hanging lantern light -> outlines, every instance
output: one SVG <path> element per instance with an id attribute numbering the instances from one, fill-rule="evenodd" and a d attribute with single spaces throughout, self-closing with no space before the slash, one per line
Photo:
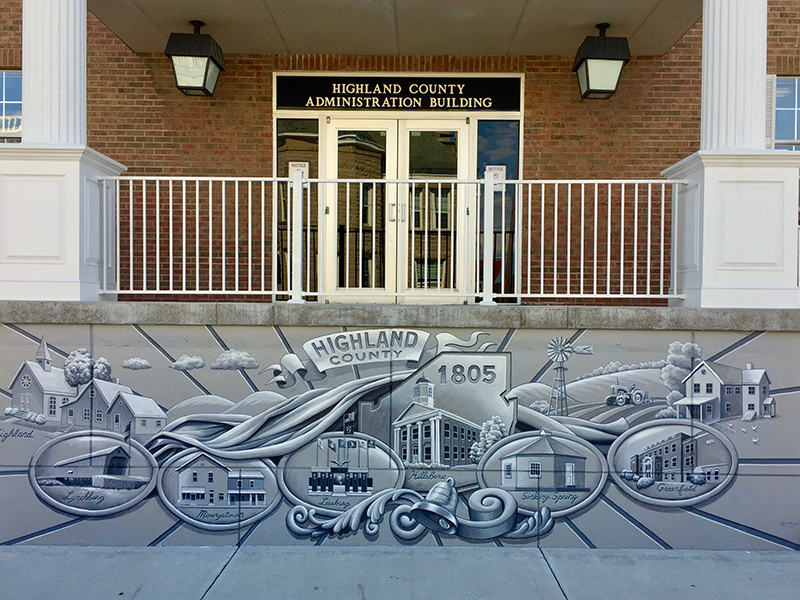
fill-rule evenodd
<path id="1" fill-rule="evenodd" d="M 607 23 L 601 23 L 596 25 L 600 32 L 600 36 L 587 36 L 578 50 L 572 70 L 577 74 L 581 97 L 585 99 L 609 99 L 616 91 L 622 69 L 631 59 L 627 38 L 619 37 L 606 37 L 605 32 L 611 25 Z"/>
<path id="2" fill-rule="evenodd" d="M 220 72 L 225 70 L 225 63 L 222 49 L 210 34 L 200 34 L 200 28 L 206 24 L 201 21 L 194 20 L 190 23 L 194 26 L 194 33 L 190 34 L 178 33 L 171 33 L 164 54 L 170 58 L 172 64 L 176 85 L 184 94 L 195 96 L 203 95 L 212 97 L 218 80 Z"/>

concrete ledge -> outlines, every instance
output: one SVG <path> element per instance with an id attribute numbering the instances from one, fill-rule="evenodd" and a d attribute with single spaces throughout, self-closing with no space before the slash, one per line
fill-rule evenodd
<path id="1" fill-rule="evenodd" d="M 800 331 L 800 310 L 652 308 L 635 308 L 551 306 L 407 305 L 298 304 L 127 302 L 32 302 L 0 301 L 0 323 L 73 324 L 211 325 L 268 326 L 313 326 L 386 327 L 399 326 L 455 328 L 585 329 L 632 330 L 720 331 Z"/>

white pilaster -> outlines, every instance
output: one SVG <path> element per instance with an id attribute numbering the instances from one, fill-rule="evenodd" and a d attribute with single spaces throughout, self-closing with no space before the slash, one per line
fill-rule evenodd
<path id="1" fill-rule="evenodd" d="M 23 0 L 23 51 L 22 55 L 23 83 L 22 96 L 23 142 L 33 144 L 85 146 L 86 139 L 86 0 Z"/>
<path id="2" fill-rule="evenodd" d="M 800 308 L 800 290 L 798 283 L 798 175 L 800 167 L 800 153 L 765 149 L 767 0 L 704 0 L 701 125 L 701 150 L 664 171 L 663 176 L 688 181 L 687 185 L 679 186 L 673 204 L 673 266 L 676 292 L 686 299 L 675 304 L 690 307 L 727 308 Z"/>
<path id="3" fill-rule="evenodd" d="M 701 123 L 701 150 L 732 149 L 755 149 L 764 147 L 766 89 L 765 84 L 767 53 L 767 0 L 704 0 L 703 27 Z"/>
<path id="4" fill-rule="evenodd" d="M 122 174 L 126 167 L 86 146 L 86 0 L 23 0 L 23 143 L 0 145 L 0 300 L 100 300 L 104 283 L 114 290 L 114 200 L 99 178 Z"/>

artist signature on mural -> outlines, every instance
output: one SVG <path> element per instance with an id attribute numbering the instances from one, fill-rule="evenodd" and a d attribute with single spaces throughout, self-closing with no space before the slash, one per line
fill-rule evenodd
<path id="1" fill-rule="evenodd" d="M 89 490 L 82 494 L 76 494 L 71 489 L 66 496 L 62 500 L 63 504 L 71 505 L 76 502 L 83 503 L 93 503 L 99 507 L 105 499 L 105 496 L 97 494 Z"/>
<path id="2" fill-rule="evenodd" d="M 9 431 L 0 428 L 0 443 L 3 443 L 10 439 L 20 438 L 27 439 L 33 439 L 33 431 L 23 432 L 16 428 Z"/>

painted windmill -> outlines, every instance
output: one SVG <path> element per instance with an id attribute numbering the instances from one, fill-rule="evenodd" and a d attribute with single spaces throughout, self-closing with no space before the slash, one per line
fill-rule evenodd
<path id="1" fill-rule="evenodd" d="M 572 354 L 584 354 L 589 355 L 593 354 L 593 350 L 592 346 L 573 346 L 572 342 L 562 337 L 558 337 L 550 340 L 547 346 L 547 354 L 549 359 L 555 364 L 554 371 L 554 380 L 551 392 L 549 404 L 549 414 L 554 415 L 568 415 L 568 409 L 565 376 L 565 372 L 567 369 L 564 365 Z"/>

